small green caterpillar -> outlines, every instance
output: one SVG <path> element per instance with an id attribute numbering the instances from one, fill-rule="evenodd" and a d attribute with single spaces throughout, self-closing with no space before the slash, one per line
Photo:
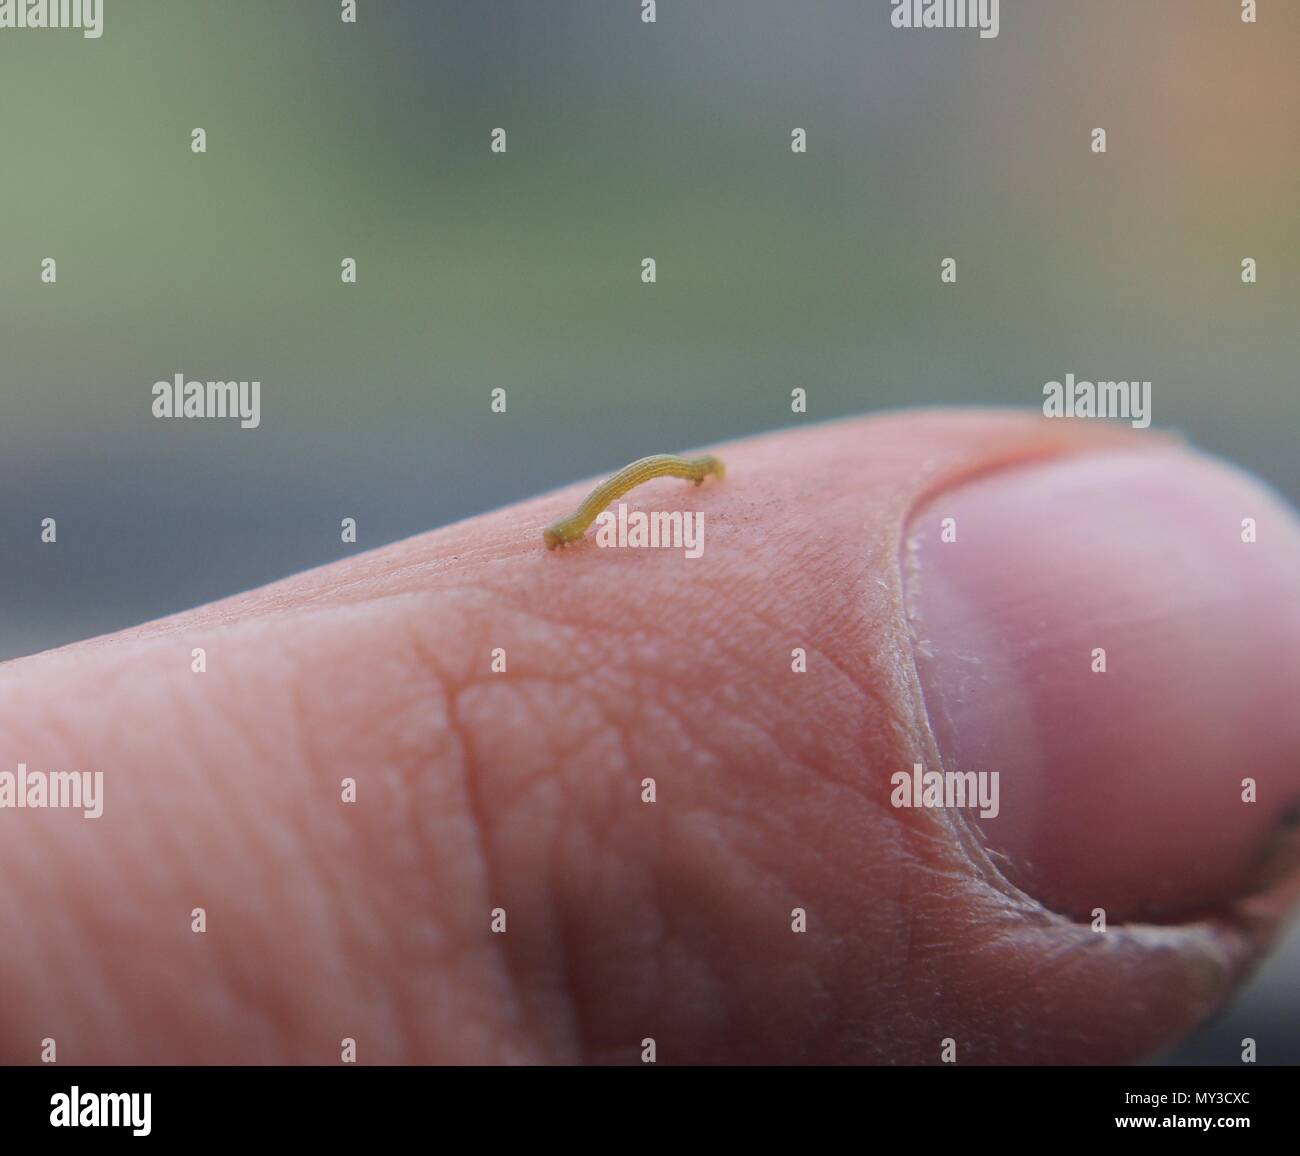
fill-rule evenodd
<path id="1" fill-rule="evenodd" d="M 700 485 L 708 475 L 725 477 L 725 466 L 721 460 L 711 455 L 690 458 L 661 454 L 646 457 L 633 462 L 594 489 L 574 513 L 547 526 L 543 532 L 545 546 L 550 549 L 579 540 L 601 512 L 612 502 L 636 486 L 655 478 L 669 476 L 689 479 Z"/>

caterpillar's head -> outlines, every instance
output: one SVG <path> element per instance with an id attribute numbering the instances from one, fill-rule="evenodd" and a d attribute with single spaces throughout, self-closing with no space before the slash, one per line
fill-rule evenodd
<path id="1" fill-rule="evenodd" d="M 544 529 L 543 536 L 545 544 L 548 549 L 554 549 L 564 544 L 565 539 L 557 528 L 553 526 L 549 526 Z"/>

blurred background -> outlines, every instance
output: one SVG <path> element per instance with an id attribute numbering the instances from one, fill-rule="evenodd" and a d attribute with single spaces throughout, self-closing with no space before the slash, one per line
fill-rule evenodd
<path id="1" fill-rule="evenodd" d="M 106 0 L 102 40 L 59 31 L 0 31 L 0 660 L 27 654 L 196 605 L 626 463 L 646 453 L 685 448 L 791 424 L 790 389 L 807 388 L 810 421 L 899 406 L 995 403 L 1041 407 L 1043 382 L 1065 376 L 1151 380 L 1154 423 L 1247 466 L 1295 502 L 1300 496 L 1300 4 L 1261 1 L 1258 25 L 1242 25 L 1238 0 L 1002 0 L 1000 32 L 893 30 L 887 0 L 662 0 L 654 25 L 641 22 L 641 0 L 360 0 L 356 25 L 342 24 L 337 0 Z M 1300 1062 L 1300 935 L 1294 935 L 1230 1012 L 1167 1060 L 1236 1063 L 1244 1035 L 1258 1038 L 1261 1063 Z M 261 380 L 262 426 L 152 418 L 152 385 L 180 373 L 193 380 Z M 43 517 L 58 518 L 58 548 L 38 543 Z M 339 541 L 345 516 L 358 519 L 358 546 Z M 1259 261 L 1259 284 L 1241 284 L 1240 261 Z M 939 284 L 942 258 L 957 259 L 957 284 Z M 343 258 L 357 259 L 359 284 L 340 282 Z M 1105 157 L 1088 149 L 1096 126 L 1109 134 Z M 495 387 L 508 390 L 508 413 L 489 412 Z M 642 258 L 657 260 L 657 284 L 641 284 Z M 190 152 L 193 128 L 207 130 L 208 154 Z M 791 153 L 793 128 L 807 129 L 807 155 Z M 58 284 L 40 283 L 44 258 L 57 260 Z M 495 127 L 508 133 L 504 156 L 488 148 Z"/>

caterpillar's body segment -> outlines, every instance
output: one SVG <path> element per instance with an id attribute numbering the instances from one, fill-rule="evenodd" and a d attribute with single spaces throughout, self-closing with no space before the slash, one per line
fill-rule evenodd
<path id="1" fill-rule="evenodd" d="M 709 475 L 724 476 L 725 468 L 721 460 L 711 455 L 688 458 L 663 454 L 649 456 L 631 463 L 594 489 L 574 513 L 547 526 L 542 534 L 548 550 L 579 540 L 601 512 L 612 502 L 640 484 L 656 478 L 668 476 L 690 479 L 698 485 Z"/>

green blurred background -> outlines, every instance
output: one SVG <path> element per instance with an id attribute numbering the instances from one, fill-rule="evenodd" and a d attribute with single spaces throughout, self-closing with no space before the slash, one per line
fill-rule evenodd
<path id="1" fill-rule="evenodd" d="M 182 609 L 667 449 L 683 448 L 789 424 L 791 387 L 809 390 L 809 421 L 909 404 L 1041 404 L 1042 383 L 1064 376 L 1151 379 L 1155 423 L 1248 466 L 1294 500 L 1300 495 L 1300 78 L 1300 3 L 1262 0 L 1259 25 L 1242 25 L 1238 0 L 1002 0 L 1000 35 L 891 29 L 886 0 L 663 0 L 655 25 L 642 23 L 640 0 L 360 0 L 356 26 L 340 22 L 338 0 L 106 0 L 102 40 L 72 32 L 0 31 L 0 659 L 29 653 Z M 1234 1062 L 1240 1036 L 1268 1037 L 1262 1060 L 1300 1062 L 1297 938 L 1234 1012 L 1174 1058 Z M 151 386 L 174 376 L 262 381 L 262 425 L 153 419 Z M 359 547 L 339 542 L 342 517 L 359 519 Z M 39 522 L 58 518 L 58 547 L 39 545 Z M 1244 256 L 1259 260 L 1259 285 L 1240 284 Z M 957 258 L 958 284 L 940 285 L 939 261 Z M 358 259 L 359 285 L 340 283 L 342 258 Z M 1108 154 L 1088 150 L 1093 126 L 1108 129 Z M 42 258 L 58 260 L 58 284 L 40 284 Z M 508 414 L 488 411 L 494 387 L 508 389 Z M 808 155 L 791 154 L 792 128 L 808 130 Z M 657 259 L 658 284 L 641 284 L 640 260 Z M 190 131 L 207 130 L 208 154 L 190 152 Z M 508 131 L 506 155 L 488 150 L 496 126 Z"/>

